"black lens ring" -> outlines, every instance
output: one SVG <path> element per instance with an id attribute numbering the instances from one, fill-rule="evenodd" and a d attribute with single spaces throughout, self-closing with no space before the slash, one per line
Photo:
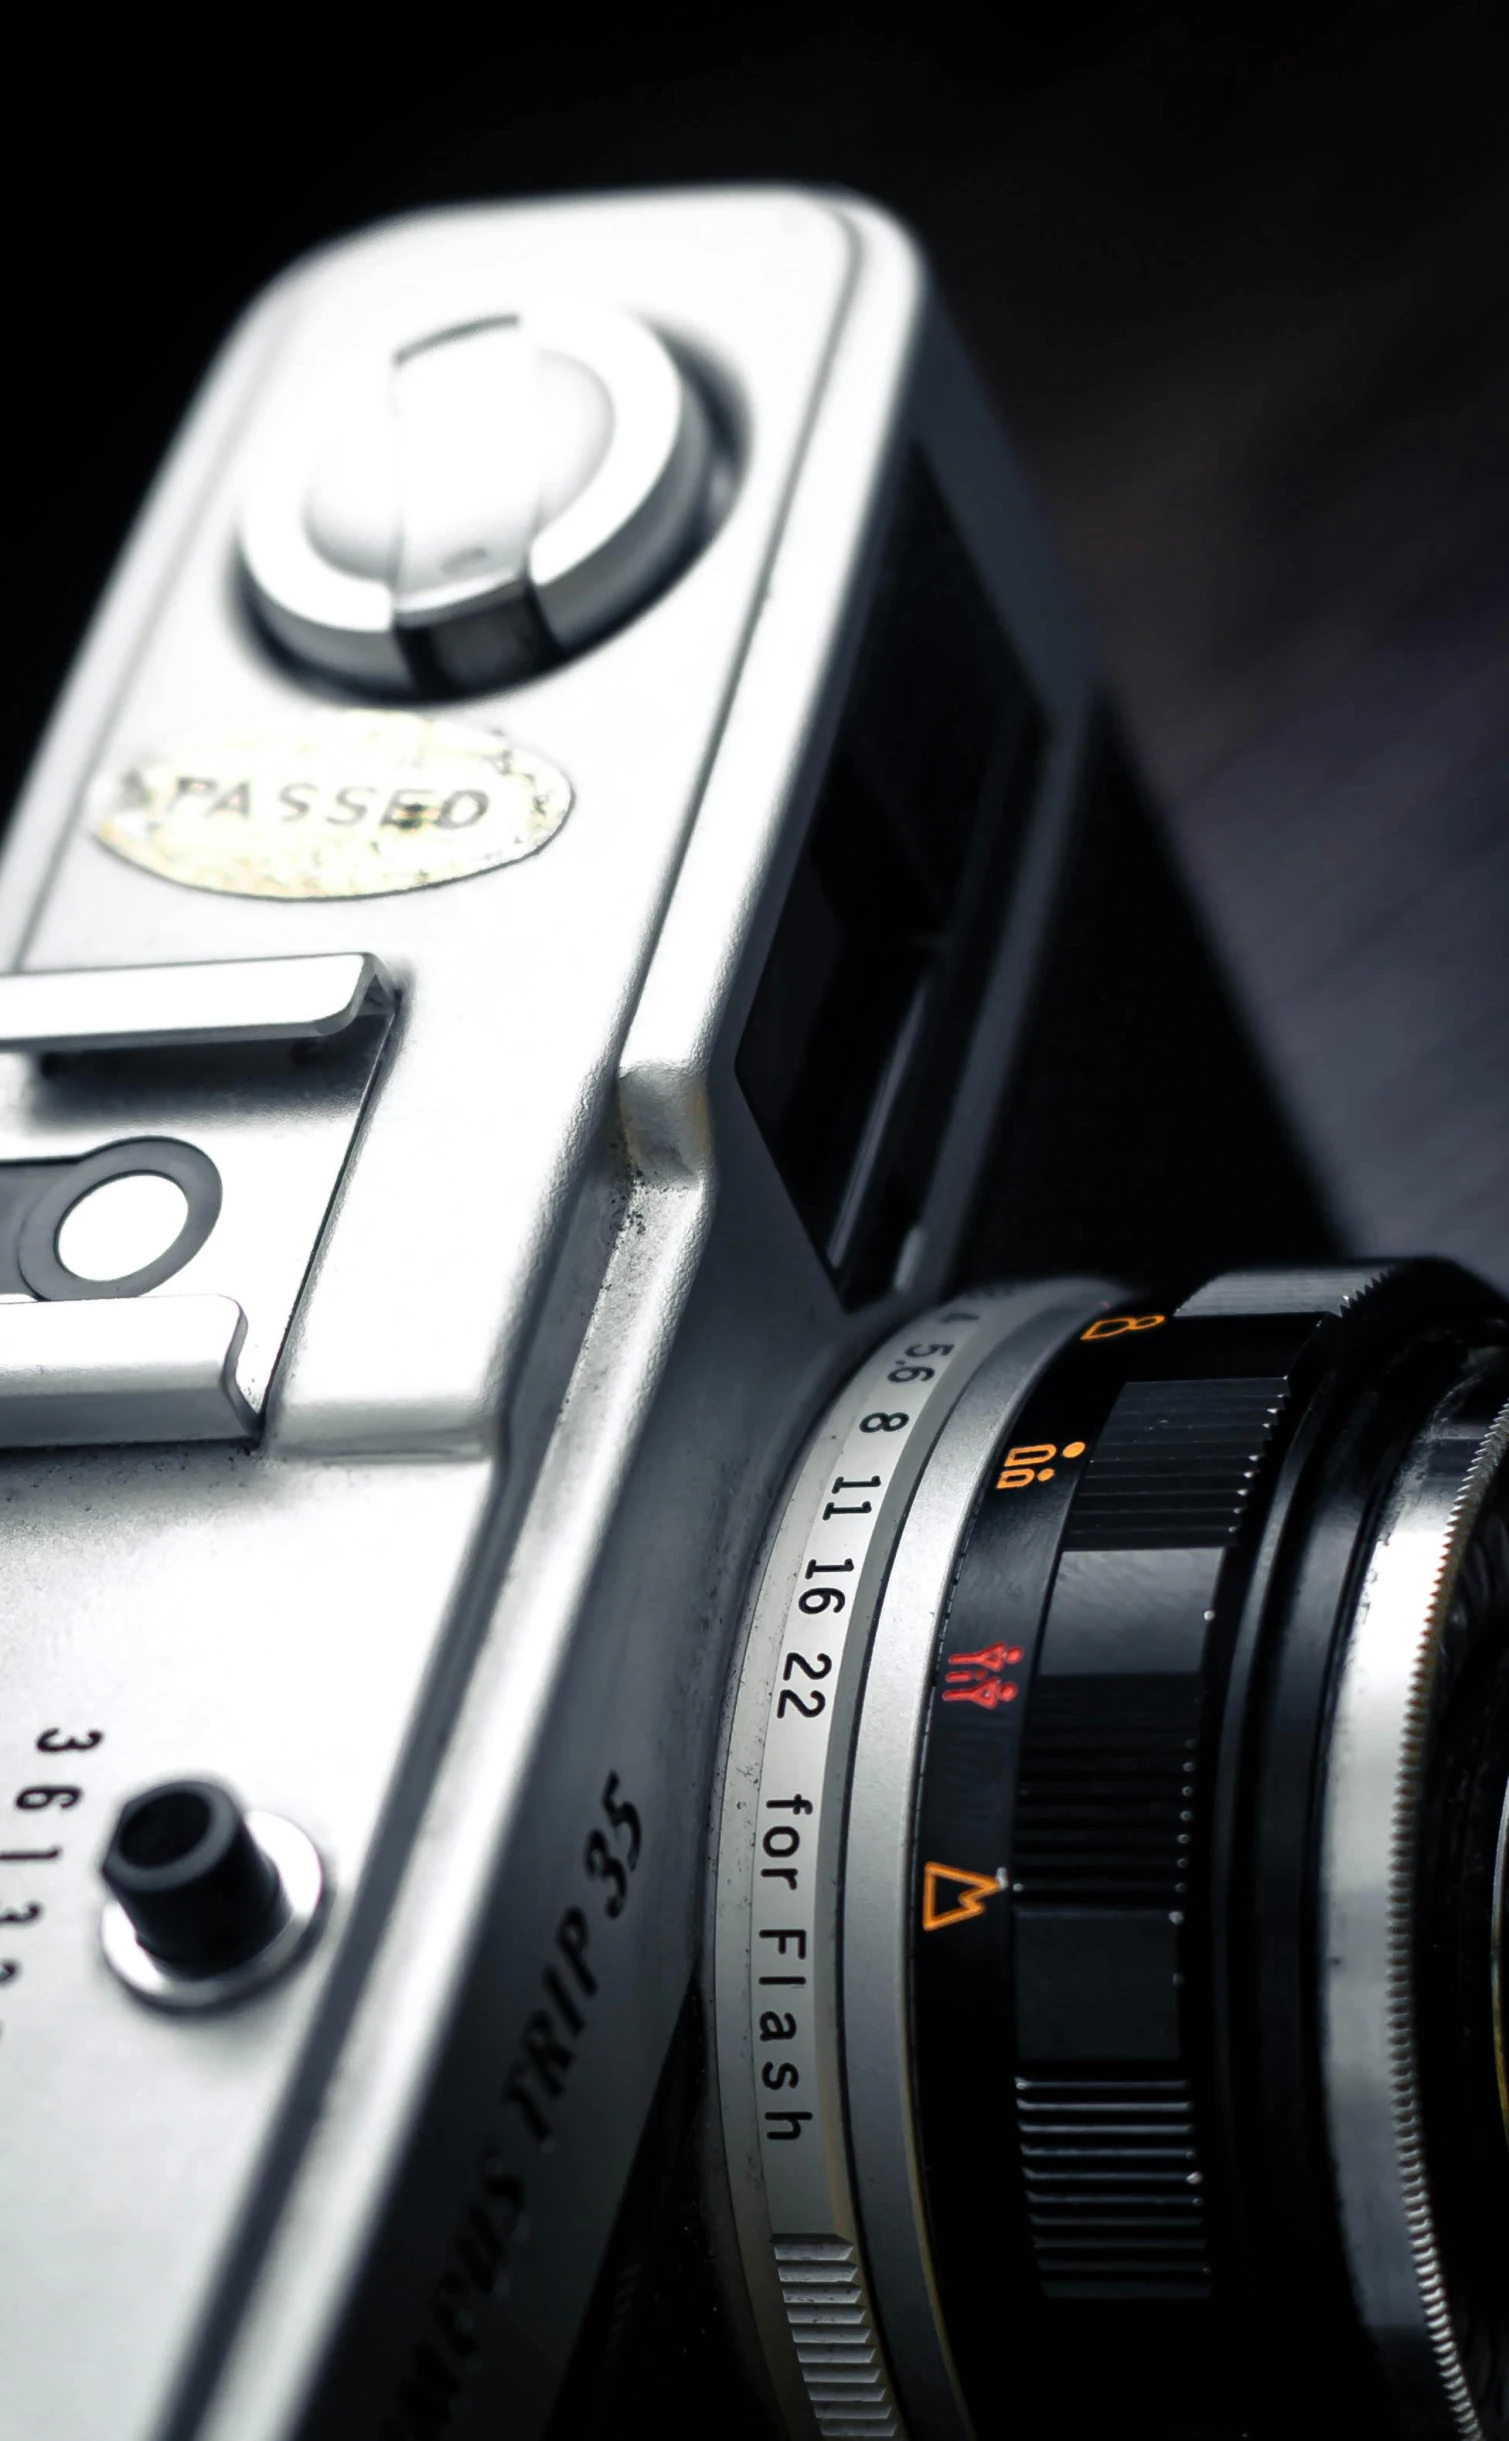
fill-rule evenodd
<path id="1" fill-rule="evenodd" d="M 1381 1372 L 1391 1374 L 1387 1431 L 1361 1431 L 1362 1474 L 1374 1484 L 1398 1455 L 1401 1412 L 1417 1418 L 1442 1365 L 1460 1360 L 1463 1341 L 1453 1335 L 1453 1317 L 1481 1331 L 1490 1307 L 1482 1291 L 1450 1266 L 1421 1264 L 1381 1269 L 1365 1294 L 1343 1301 L 1344 1311 L 1263 1312 L 1261 1285 L 1253 1287 L 1253 1309 L 1176 1318 L 1167 1331 L 1103 1343 L 1099 1352 L 1114 1398 L 1138 1380 L 1201 1382 L 1196 1404 L 1253 1379 L 1283 1382 L 1282 1414 L 1261 1467 L 1263 1498 L 1244 1503 L 1223 1548 L 1210 1630 L 1205 1724 L 1197 1730 L 1199 1865 L 1188 1925 L 1179 1931 L 1179 1967 L 1194 1986 L 1193 2003 L 1180 2003 L 1181 2024 L 1194 2035 L 1188 2060 L 1164 2063 L 1186 2074 L 1196 2124 L 1204 2123 L 1198 2167 L 1206 2209 L 1205 2276 L 1188 2280 L 1185 2294 L 1154 2294 L 1159 2282 L 1110 2277 L 1099 2294 L 1050 2296 L 1044 2288 L 1041 2231 L 1031 2235 L 1021 2150 L 1005 2176 L 959 2098 L 991 2092 L 994 2121 L 1011 2115 L 1019 2008 L 1008 1916 L 1021 1917 L 1026 1892 L 997 1908 L 981 1896 L 964 1940 L 962 1922 L 949 1927 L 949 1942 L 928 1939 L 924 1928 L 962 1883 L 928 1882 L 927 1866 L 981 1864 L 990 1840 L 980 1841 L 987 1815 L 998 1823 L 1019 1804 L 1010 1767 L 998 1768 L 988 1796 L 980 1769 L 965 1758 L 971 1735 L 955 1725 L 972 1708 L 944 1702 L 950 1656 L 989 1651 L 990 1597 L 980 1578 L 997 1567 L 990 1492 L 984 1494 L 960 1562 L 949 1617 L 942 1627 L 918 1792 L 913 2001 L 918 2119 L 943 2305 L 967 2394 L 983 2431 L 991 2428 L 1002 2389 L 998 2315 L 1011 2293 L 1031 2295 L 1035 2338 L 1019 2355 L 1010 2392 L 1019 2407 L 1034 2356 L 1057 2429 L 1103 2429 L 1105 2414 L 1151 2416 L 1159 2430 L 1241 2431 L 1273 2350 L 1273 2328 L 1249 2322 L 1242 2309 L 1255 2247 L 1261 2250 L 1274 2217 L 1267 2209 L 1251 2219 L 1249 2183 L 1223 2138 L 1231 2113 L 1233 2069 L 1222 2048 L 1230 2026 L 1212 2025 L 1207 1993 L 1231 1966 L 1224 1934 L 1228 1905 L 1260 1918 L 1274 1870 L 1246 1801 L 1252 1749 L 1272 1757 L 1264 1724 L 1275 1695 L 1273 1672 L 1251 1666 L 1270 1605 L 1295 1591 L 1285 1583 L 1285 1566 L 1297 1533 L 1315 1533 L 1318 1503 L 1328 1544 L 1345 1543 L 1341 1576 L 1322 1601 L 1322 1667 L 1278 1672 L 1281 1696 L 1304 1714 L 1299 1740 L 1312 1778 L 1323 1738 L 1331 1642 L 1345 1609 L 1346 1576 L 1369 1512 L 1366 1499 L 1336 1512 L 1344 1486 L 1315 1480 L 1313 1455 Z M 1044 1593 L 1068 1543 L 1088 1539 L 1071 1521 L 1079 1513 L 1103 1548 L 1146 1551 L 1143 1569 L 1158 1575 L 1166 1563 L 1151 1557 L 1170 1524 L 1166 1515 L 1139 1538 L 1135 1522 L 1160 1495 L 1157 1482 L 1129 1477 L 1123 1464 L 1119 1480 L 1132 1496 L 1120 1519 L 1094 1492 L 1071 1508 L 1057 1479 L 1032 1493 L 1058 1514 L 1058 1546 L 1036 1570 Z M 1086 1350 L 1068 1350 L 1010 1433 L 1012 1447 L 1063 1442 L 1069 1402 L 1084 1410 Z M 1046 1689 L 1030 1671 L 1043 1608 L 1020 1596 L 1008 1639 L 1025 1651 L 1010 1733 L 1019 1748 Z M 1358 2374 L 1356 2327 L 1342 2277 L 1332 2294 L 1350 2376 Z M 1435 1354 L 1418 1354 L 1407 1382 L 1384 1359 L 1421 1338 Z M 1075 2244 L 1097 2242 L 1068 2215 L 1058 2267 L 1072 2261 Z M 1313 1883 L 1310 1806 L 1299 1806 L 1306 1850 L 1297 1888 Z M 1006 1717 L 998 1700 L 974 1718 L 973 1743 Z M 1317 2165 L 1307 2157 L 1296 2185 L 1308 2193 Z M 1209 1467 L 1190 1480 L 1201 1498 L 1212 1490 Z M 1079 1482 L 1090 1484 L 1101 1444 L 1095 1441 Z M 1015 1881 L 1023 1847 L 1016 1822 L 1010 1875 Z M 1209 1499 L 1204 1532 L 1190 1547 L 1212 1549 Z M 1215 1788 L 1237 1792 L 1222 1809 L 1209 1803 Z M 1322 2214 L 1335 2254 L 1333 2205 Z M 1271 2287 L 1293 2287 L 1282 2264 Z M 938 1853 L 952 1837 L 961 1849 L 957 1858 Z M 1315 2072 L 1303 2066 L 1294 2073 L 1308 2088 Z M 977 1953 L 973 1979 L 964 1964 L 970 1948 Z M 1178 2263 L 1167 2251 L 1155 2271 Z M 1311 2058 L 1312 2039 L 1294 2046 Z M 1323 1305 L 1325 1275 L 1314 1286 Z"/>
<path id="2" fill-rule="evenodd" d="M 1239 1627 L 1216 1779 L 1223 1810 L 1213 1829 L 1212 1880 L 1227 1896 L 1216 1916 L 1212 1986 L 1222 2135 L 1242 2248 L 1241 2276 L 1258 2330 L 1282 2340 L 1253 2350 L 1255 2381 L 1271 2416 L 1300 2431 L 1343 2417 L 1388 2430 L 1390 2417 L 1377 2358 L 1356 2313 L 1340 2235 L 1318 2030 L 1318 1907 L 1326 1759 L 1344 1622 L 1350 1617 L 1385 1496 L 1417 1427 L 1462 1364 L 1466 1339 L 1489 1328 L 1479 1297 L 1463 1312 L 1448 1283 L 1408 1276 L 1389 1282 L 1347 1333 L 1326 1333 L 1315 1351 L 1321 1362 L 1274 1483 Z"/>
<path id="3" fill-rule="evenodd" d="M 1509 2303 L 1505 2294 L 1505 2231 L 1509 2226 L 1509 2146 L 1496 2036 L 1502 2039 L 1503 1959 L 1495 1956 L 1493 1912 L 1504 1896 L 1498 1884 L 1509 1781 L 1509 1654 L 1502 1629 L 1509 1614 L 1509 1488 L 1501 1482 L 1480 1516 L 1463 1564 L 1445 1633 L 1433 1731 L 1421 1792 L 1418 2073 L 1436 2233 L 1458 2352 L 1486 2432 L 1509 2431 Z"/>
<path id="4" fill-rule="evenodd" d="M 1006 1906 L 990 1894 L 991 1879 L 1008 1854 L 1027 1687 L 1075 1480 L 1072 1461 L 1033 1468 L 1039 1497 L 999 1525 L 983 1493 L 964 1543 L 935 1648 L 916 1798 L 913 1907 L 912 2050 L 922 2175 L 940 2296 L 960 2379 L 978 2424 L 999 2376 L 1000 2302 L 1020 2284 L 1022 2265 L 994 2225 L 1002 2194 L 1017 2187 L 1015 2135 L 1001 2045 L 1010 1979 L 1010 1924 Z M 1121 1368 L 1104 1343 L 1076 1343 L 1056 1360 L 1009 1429 L 1012 1449 L 1056 1450 L 1078 1437 L 1064 1430 L 1064 1415 L 1095 1430 L 1120 1383 Z M 993 1484 L 1004 1470 L 1005 1443 L 989 1468 Z"/>
<path id="5" fill-rule="evenodd" d="M 84 1156 L 46 1186 L 28 1211 L 17 1244 L 17 1264 L 28 1286 L 45 1301 L 84 1300 L 140 1296 L 175 1275 L 206 1242 L 218 1219 L 222 1198 L 221 1178 L 215 1165 L 200 1148 L 177 1139 L 146 1137 L 115 1143 Z M 113 1179 L 140 1173 L 165 1177 L 182 1190 L 188 1207 L 183 1225 L 171 1245 L 149 1263 L 128 1274 L 105 1280 L 90 1280 L 68 1270 L 57 1257 L 57 1237 L 67 1215 L 85 1195 Z"/>

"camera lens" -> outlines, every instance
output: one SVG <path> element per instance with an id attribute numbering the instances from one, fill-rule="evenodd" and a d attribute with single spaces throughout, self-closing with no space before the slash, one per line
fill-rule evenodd
<path id="1" fill-rule="evenodd" d="M 1205 2438 L 1351 2427 L 1471 2436 L 1509 2433 L 1509 2118 L 1503 1943 L 1509 1828 L 1509 1348 L 1499 1302 L 1451 1265 L 1410 1263 L 1347 1271 L 1230 1275 L 1190 1294 L 1111 1296 L 1087 1282 L 996 1292 L 924 1318 L 890 1341 L 836 1403 L 808 1455 L 769 1553 L 731 1714 L 720 1848 L 716 1993 L 720 2094 L 743 2275 L 778 2403 L 791 2429 L 833 2434 L 1142 2433 Z"/>

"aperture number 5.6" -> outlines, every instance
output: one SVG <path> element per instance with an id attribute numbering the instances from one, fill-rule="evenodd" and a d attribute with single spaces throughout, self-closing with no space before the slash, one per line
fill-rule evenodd
<path id="1" fill-rule="evenodd" d="M 954 1343 L 937 1342 L 925 1343 L 911 1343 L 888 1372 L 886 1378 L 888 1382 L 899 1385 L 934 1379 L 934 1365 L 921 1360 L 950 1356 L 953 1352 Z"/>

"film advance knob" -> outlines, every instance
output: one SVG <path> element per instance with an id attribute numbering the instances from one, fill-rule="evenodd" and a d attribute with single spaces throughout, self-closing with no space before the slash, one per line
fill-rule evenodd
<path id="1" fill-rule="evenodd" d="M 657 336 L 631 315 L 600 307 L 548 306 L 442 330 L 332 378 L 317 413 L 301 412 L 270 442 L 246 495 L 239 536 L 243 567 L 266 628 L 300 661 L 371 691 L 432 695 L 477 692 L 507 683 L 584 646 L 630 615 L 671 575 L 696 540 L 708 489 L 711 446 L 703 404 Z"/>

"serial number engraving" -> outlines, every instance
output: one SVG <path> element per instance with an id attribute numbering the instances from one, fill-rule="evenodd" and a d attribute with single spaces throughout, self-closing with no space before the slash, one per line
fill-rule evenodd
<path id="1" fill-rule="evenodd" d="M 55 1842 L 47 1845 L 0 1846 L 0 1927 L 27 1927 L 41 1920 L 46 1912 L 43 1902 L 33 1896 L 22 1896 L 17 1884 L 32 1885 L 31 1874 L 18 1875 L 15 1869 L 57 1864 L 64 1856 L 63 1844 Z M 12 1792 L 12 1806 L 24 1814 L 72 1812 L 86 1796 L 85 1788 L 74 1782 L 32 1782 Z M 97 1728 L 81 1730 L 53 1725 L 42 1730 L 33 1740 L 35 1751 L 44 1756 L 89 1754 L 103 1742 L 105 1732 Z M 0 1988 L 16 1982 L 24 1975 L 24 1958 L 0 1956 Z M 39 1886 L 47 1888 L 46 1876 Z"/>
<path id="2" fill-rule="evenodd" d="M 529 857 L 558 832 L 572 805 L 571 782 L 543 757 L 493 732 L 458 721 L 399 712 L 331 711 L 288 724 L 199 730 L 98 778 L 89 792 L 86 819 L 95 838 L 110 851 L 167 880 L 226 894 L 287 899 L 343 899 L 397 893 L 459 879 Z"/>

